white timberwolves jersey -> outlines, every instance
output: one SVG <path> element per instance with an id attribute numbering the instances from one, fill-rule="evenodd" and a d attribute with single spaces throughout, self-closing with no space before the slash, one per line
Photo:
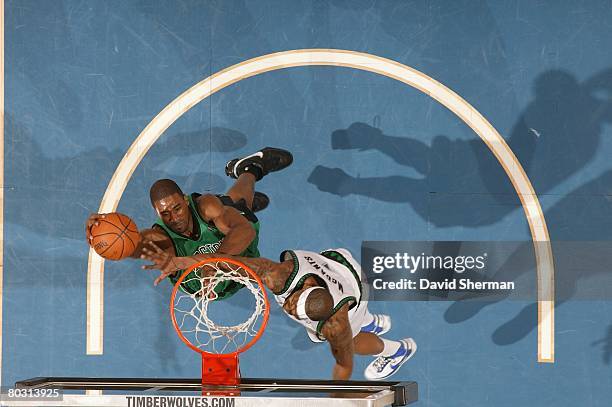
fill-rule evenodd
<path id="1" fill-rule="evenodd" d="M 288 297 L 296 290 L 301 289 L 305 280 L 310 277 L 315 277 L 318 281 L 323 283 L 330 293 L 334 302 L 334 312 L 340 309 L 344 304 L 348 303 L 350 308 L 348 313 L 354 337 L 358 334 L 361 328 L 364 317 L 367 312 L 367 301 L 362 297 L 363 289 L 361 281 L 361 268 L 347 249 L 331 249 L 320 253 L 298 250 L 294 251 L 288 250 L 281 253 L 281 261 L 292 259 L 294 264 L 293 270 L 286 282 L 283 290 L 275 295 L 276 301 L 282 307 Z M 325 321 L 313 321 L 309 319 L 299 319 L 287 314 L 293 319 L 305 327 L 311 339 L 317 343 L 326 340 L 319 334 Z"/>

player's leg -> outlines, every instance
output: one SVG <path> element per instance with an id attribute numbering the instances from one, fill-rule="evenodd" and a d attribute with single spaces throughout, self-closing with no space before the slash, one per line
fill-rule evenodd
<path id="1" fill-rule="evenodd" d="M 234 203 L 241 201 L 239 200 L 244 200 L 245 205 L 250 209 L 254 208 L 253 207 L 253 202 L 255 191 L 255 187 L 256 177 L 253 173 L 244 172 L 238 177 L 234 183 L 225 194 L 231 198 Z"/>
<path id="2" fill-rule="evenodd" d="M 376 335 L 372 333 L 361 332 L 353 338 L 354 350 L 355 353 L 361 355 L 376 355 L 382 352 L 384 348 L 384 344 L 382 340 Z M 399 342 L 398 345 L 399 348 Z"/>
<path id="3" fill-rule="evenodd" d="M 264 209 L 269 203 L 269 199 L 265 194 L 255 191 L 255 183 L 271 172 L 282 170 L 291 164 L 293 160 L 292 154 L 286 150 L 275 148 L 267 147 L 255 153 L 245 157 L 232 159 L 226 165 L 225 172 L 229 176 L 237 180 L 228 191 L 227 194 L 236 204 L 243 200 L 245 205 L 254 212 Z"/>
<path id="4" fill-rule="evenodd" d="M 371 332 L 365 332 L 364 327 L 376 327 L 376 317 L 370 313 L 367 307 L 367 301 L 362 301 L 354 311 L 350 319 L 351 326 L 353 332 L 360 332 L 353 338 L 354 352 L 361 355 L 372 355 L 376 356 L 375 360 L 367 367 L 364 373 L 365 377 L 370 380 L 382 380 L 394 374 L 400 367 L 404 363 L 413 356 L 416 350 L 416 344 L 412 338 L 406 338 L 398 341 L 390 340 L 380 337 L 375 332 L 382 330 L 374 328 Z M 388 326 L 390 329 L 390 318 L 384 316 L 388 318 Z"/>
<path id="5" fill-rule="evenodd" d="M 265 194 L 255 191 L 255 183 L 271 172 L 282 170 L 291 164 L 293 160 L 292 154 L 286 150 L 276 148 L 266 147 L 255 153 L 245 157 L 232 159 L 226 165 L 225 172 L 229 176 L 237 180 L 227 192 L 227 196 L 231 198 L 234 203 L 239 203 L 243 199 L 245 206 L 255 212 L 264 209 L 269 204 L 269 199 Z"/>
<path id="6" fill-rule="evenodd" d="M 254 177 L 248 173 L 242 173 L 233 185 L 227 192 L 225 196 L 220 196 L 220 198 L 225 205 L 229 205 L 234 207 L 243 213 L 246 208 L 254 213 L 265 209 L 269 204 L 269 199 L 267 195 L 263 193 L 254 190 Z"/>
<path id="7" fill-rule="evenodd" d="M 372 355 L 389 357 L 397 354 L 405 340 L 396 341 L 382 338 L 372 333 L 361 332 L 353 338 L 354 348 L 355 353 L 361 355 Z M 413 341 L 411 338 L 406 338 L 409 339 Z"/>
<path id="8" fill-rule="evenodd" d="M 366 333 L 372 333 L 378 335 L 383 335 L 391 329 L 391 319 L 388 315 L 382 314 L 371 314 L 367 309 L 362 322 L 360 331 Z"/>

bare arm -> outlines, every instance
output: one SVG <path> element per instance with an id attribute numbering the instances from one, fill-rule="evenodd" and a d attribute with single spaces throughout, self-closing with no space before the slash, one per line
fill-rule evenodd
<path id="1" fill-rule="evenodd" d="M 242 263 L 248 267 L 261 278 L 264 285 L 274 292 L 281 291 L 293 267 L 292 262 L 288 261 L 282 263 L 278 263 L 265 258 L 249 258 L 216 253 L 208 254 L 201 254 L 185 257 L 176 257 L 169 254 L 160 248 L 153 242 L 147 242 L 140 257 L 145 260 L 151 261 L 154 264 L 143 266 L 146 269 L 160 269 L 162 272 L 156 283 L 156 284 L 167 276 L 173 274 L 178 270 L 182 270 L 202 261 L 216 257 L 221 257 L 231 259 Z"/>
<path id="2" fill-rule="evenodd" d="M 155 228 L 150 229 L 144 229 L 139 231 L 140 235 L 140 241 L 136 248 L 130 257 L 133 258 L 140 258 L 143 252 L 145 242 L 153 242 L 162 250 L 167 253 L 171 256 L 177 256 L 172 242 L 168 235 L 160 230 Z"/>
<path id="3" fill-rule="evenodd" d="M 345 305 L 324 323 L 321 334 L 326 338 L 330 345 L 332 354 L 336 361 L 332 376 L 334 380 L 348 380 L 351 376 L 353 368 L 353 362 L 354 348 L 351 328 L 348 317 L 348 304 Z"/>
<path id="4" fill-rule="evenodd" d="M 218 197 L 211 195 L 204 195 L 198 198 L 197 204 L 200 215 L 208 222 L 212 221 L 214 224 L 225 236 L 221 245 L 216 253 L 222 254 L 239 255 L 251 244 L 256 235 L 255 230 L 245 217 L 243 216 L 234 208 L 223 205 Z"/>
<path id="5" fill-rule="evenodd" d="M 285 283 L 293 268 L 293 265 L 291 261 L 286 261 L 281 264 L 265 258 L 251 258 L 235 256 L 229 256 L 225 255 L 223 256 L 240 262 L 244 264 L 260 277 L 265 286 L 275 293 L 280 292 L 284 287 Z"/>

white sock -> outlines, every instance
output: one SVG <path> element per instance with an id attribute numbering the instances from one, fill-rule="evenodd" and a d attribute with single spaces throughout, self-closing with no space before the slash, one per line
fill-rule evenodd
<path id="1" fill-rule="evenodd" d="M 362 322 L 361 326 L 362 328 L 367 326 L 371 324 L 375 320 L 373 314 L 372 314 L 368 312 L 368 313 L 366 316 L 367 319 L 363 322 Z"/>
<path id="2" fill-rule="evenodd" d="M 383 350 L 382 352 L 374 356 L 379 356 L 388 357 L 393 355 L 400 349 L 401 345 L 401 343 L 397 341 L 393 341 L 382 338 L 380 338 L 384 345 Z"/>

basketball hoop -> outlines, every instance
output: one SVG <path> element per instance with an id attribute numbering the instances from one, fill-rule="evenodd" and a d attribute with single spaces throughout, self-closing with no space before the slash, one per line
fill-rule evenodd
<path id="1" fill-rule="evenodd" d="M 203 388 L 207 386 L 235 386 L 240 385 L 239 354 L 249 349 L 262 335 L 269 317 L 269 303 L 262 280 L 247 266 L 237 261 L 221 257 L 204 260 L 186 269 L 173 287 L 170 304 L 170 311 L 174 327 L 181 340 L 190 348 L 202 355 L 202 382 Z M 255 299 L 254 311 L 241 323 L 217 323 L 210 317 L 209 312 L 212 304 L 223 306 L 228 300 L 218 301 L 218 295 L 214 290 L 217 285 L 226 282 L 232 282 L 244 285 L 240 292 L 249 291 Z"/>

